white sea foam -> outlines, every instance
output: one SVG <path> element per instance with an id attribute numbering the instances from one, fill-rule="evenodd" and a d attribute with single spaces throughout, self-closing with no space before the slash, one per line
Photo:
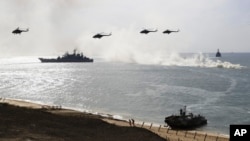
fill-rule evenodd
<path id="1" fill-rule="evenodd" d="M 122 116 L 118 115 L 113 115 L 113 118 L 116 119 L 122 120 L 124 118 Z"/>
<path id="2" fill-rule="evenodd" d="M 224 62 L 218 59 L 214 60 L 210 58 L 211 57 L 205 55 L 201 53 L 197 54 L 192 55 L 194 56 L 187 57 L 183 57 L 178 54 L 171 54 L 170 57 L 167 58 L 162 61 L 162 65 L 164 65 L 171 66 L 169 65 L 178 66 L 183 66 L 198 67 L 215 68 L 221 68 L 236 69 L 240 69 L 244 67 L 239 64 L 234 64 L 226 61 Z"/>
<path id="3" fill-rule="evenodd" d="M 116 56 L 108 56 L 108 58 L 104 58 L 109 61 L 114 61 L 130 63 L 145 64 L 152 65 L 156 65 L 175 66 L 180 66 L 197 67 L 216 68 L 238 69 L 244 68 L 245 67 L 239 64 L 234 64 L 230 62 L 226 61 L 222 61 L 218 59 L 219 58 L 214 59 L 202 53 L 195 54 L 187 56 L 183 56 L 178 53 L 171 53 L 169 54 L 160 55 L 152 54 L 137 54 L 136 56 L 132 54 L 133 55 L 129 54 L 119 56 L 115 55 Z"/>

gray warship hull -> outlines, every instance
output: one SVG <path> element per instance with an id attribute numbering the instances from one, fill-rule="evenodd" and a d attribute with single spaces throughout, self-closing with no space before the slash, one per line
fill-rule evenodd
<path id="1" fill-rule="evenodd" d="M 47 59 L 49 58 L 37 58 L 43 63 L 64 63 L 79 62 L 83 62 L 90 63 L 94 62 L 94 60 L 83 55 L 83 53 L 76 53 L 76 49 L 74 49 L 73 54 L 69 54 L 67 51 L 62 57 L 58 56 L 57 58 Z"/>
<path id="2" fill-rule="evenodd" d="M 39 60 L 43 63 L 63 63 L 78 62 L 92 63 L 95 61 L 92 59 L 53 59 L 39 58 Z"/>

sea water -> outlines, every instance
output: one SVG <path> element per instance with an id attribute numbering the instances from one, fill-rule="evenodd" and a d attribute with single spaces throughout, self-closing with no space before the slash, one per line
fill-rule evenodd
<path id="1" fill-rule="evenodd" d="M 128 63 L 116 62 L 111 62 L 96 58 L 94 63 L 40 63 L 36 57 L 22 57 L 0 58 L 0 97 L 27 100 L 47 104 L 60 105 L 74 109 L 91 112 L 109 113 L 125 119 L 132 118 L 142 121 L 160 124 L 164 124 L 164 117 L 174 114 L 178 114 L 180 108 L 187 105 L 187 112 L 204 115 L 208 120 L 208 124 L 198 130 L 211 131 L 221 133 L 229 134 L 229 124 L 250 124 L 250 54 L 246 53 L 228 53 L 219 58 L 215 58 L 213 54 L 176 54 L 168 58 L 155 63 L 144 63 L 132 62 Z"/>

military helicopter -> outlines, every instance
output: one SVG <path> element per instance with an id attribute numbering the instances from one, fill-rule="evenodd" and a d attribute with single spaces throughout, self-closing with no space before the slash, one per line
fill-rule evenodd
<path id="1" fill-rule="evenodd" d="M 14 34 L 21 34 L 23 32 L 28 32 L 29 30 L 29 28 L 28 28 L 25 30 L 23 30 L 19 29 L 19 27 L 11 32 Z"/>
<path id="2" fill-rule="evenodd" d="M 150 32 L 157 32 L 159 30 L 155 29 L 157 30 L 153 30 L 145 29 L 143 30 L 139 33 L 144 34 L 148 34 Z"/>
<path id="3" fill-rule="evenodd" d="M 111 36 L 113 34 L 109 33 L 111 34 L 98 33 L 99 34 L 94 35 L 93 38 L 98 38 L 99 39 L 103 37 L 104 36 Z"/>
<path id="4" fill-rule="evenodd" d="M 167 30 L 169 29 L 166 30 L 162 33 L 166 34 L 164 33 L 169 34 L 173 32 L 179 32 L 179 28 L 177 31 Z"/>

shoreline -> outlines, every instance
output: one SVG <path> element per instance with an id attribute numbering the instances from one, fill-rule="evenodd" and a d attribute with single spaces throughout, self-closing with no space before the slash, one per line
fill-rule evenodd
<path id="1" fill-rule="evenodd" d="M 46 104 L 46 103 L 35 101 L 25 100 L 21 99 L 5 98 L 5 100 L 13 101 L 9 104 L 14 104 L 15 102 L 18 106 L 25 105 L 33 105 L 32 109 L 33 108 L 40 108 L 40 106 L 50 107 L 55 109 L 60 107 L 64 109 L 70 110 L 78 112 L 82 112 L 83 113 L 95 115 L 104 117 L 105 118 L 112 118 L 116 120 L 123 120 L 128 122 L 129 118 L 124 118 L 122 115 L 118 114 L 111 114 L 104 112 L 95 111 L 89 110 L 83 110 L 76 108 L 69 107 L 65 107 L 61 105 Z M 205 132 L 213 134 L 218 134 L 224 136 L 228 136 L 230 135 L 222 132 L 214 131 L 215 132 L 208 130 L 195 130 L 193 131 L 201 132 Z M 143 122 L 149 126 L 153 122 L 141 120 L 140 119 L 136 119 L 136 123 L 138 124 L 142 124 Z M 159 123 L 154 123 L 154 121 L 152 126 L 160 127 L 159 126 L 161 125 L 162 127 L 165 126 Z M 0 104 L 2 98 L 0 96 Z M 136 118 L 134 117 L 129 117 L 132 118 Z M 25 104 L 26 103 L 28 104 Z M 19 104 L 21 105 L 18 105 Z"/>
<path id="2" fill-rule="evenodd" d="M 49 112 L 53 114 L 73 116 L 89 115 L 94 117 L 98 117 L 102 120 L 110 124 L 112 124 L 116 125 L 120 127 L 130 127 L 134 125 L 130 125 L 129 120 L 131 119 L 124 119 L 119 117 L 115 117 L 115 115 L 107 114 L 105 113 L 80 111 L 63 107 L 60 104 L 59 106 L 42 104 L 43 103 L 38 103 L 27 100 L 15 99 L 4 98 L 0 98 L 0 103 L 6 103 L 12 105 L 34 109 L 44 109 Z M 215 139 L 218 141 L 228 141 L 229 139 L 229 135 L 225 134 L 215 133 L 204 131 L 199 131 L 195 130 L 189 131 L 184 131 L 172 130 L 169 128 L 158 124 L 136 120 L 134 126 L 146 129 L 162 137 L 163 138 L 171 141 L 177 139 L 190 141 L 188 140 L 195 140 L 199 141 L 202 140 L 211 141 Z"/>

